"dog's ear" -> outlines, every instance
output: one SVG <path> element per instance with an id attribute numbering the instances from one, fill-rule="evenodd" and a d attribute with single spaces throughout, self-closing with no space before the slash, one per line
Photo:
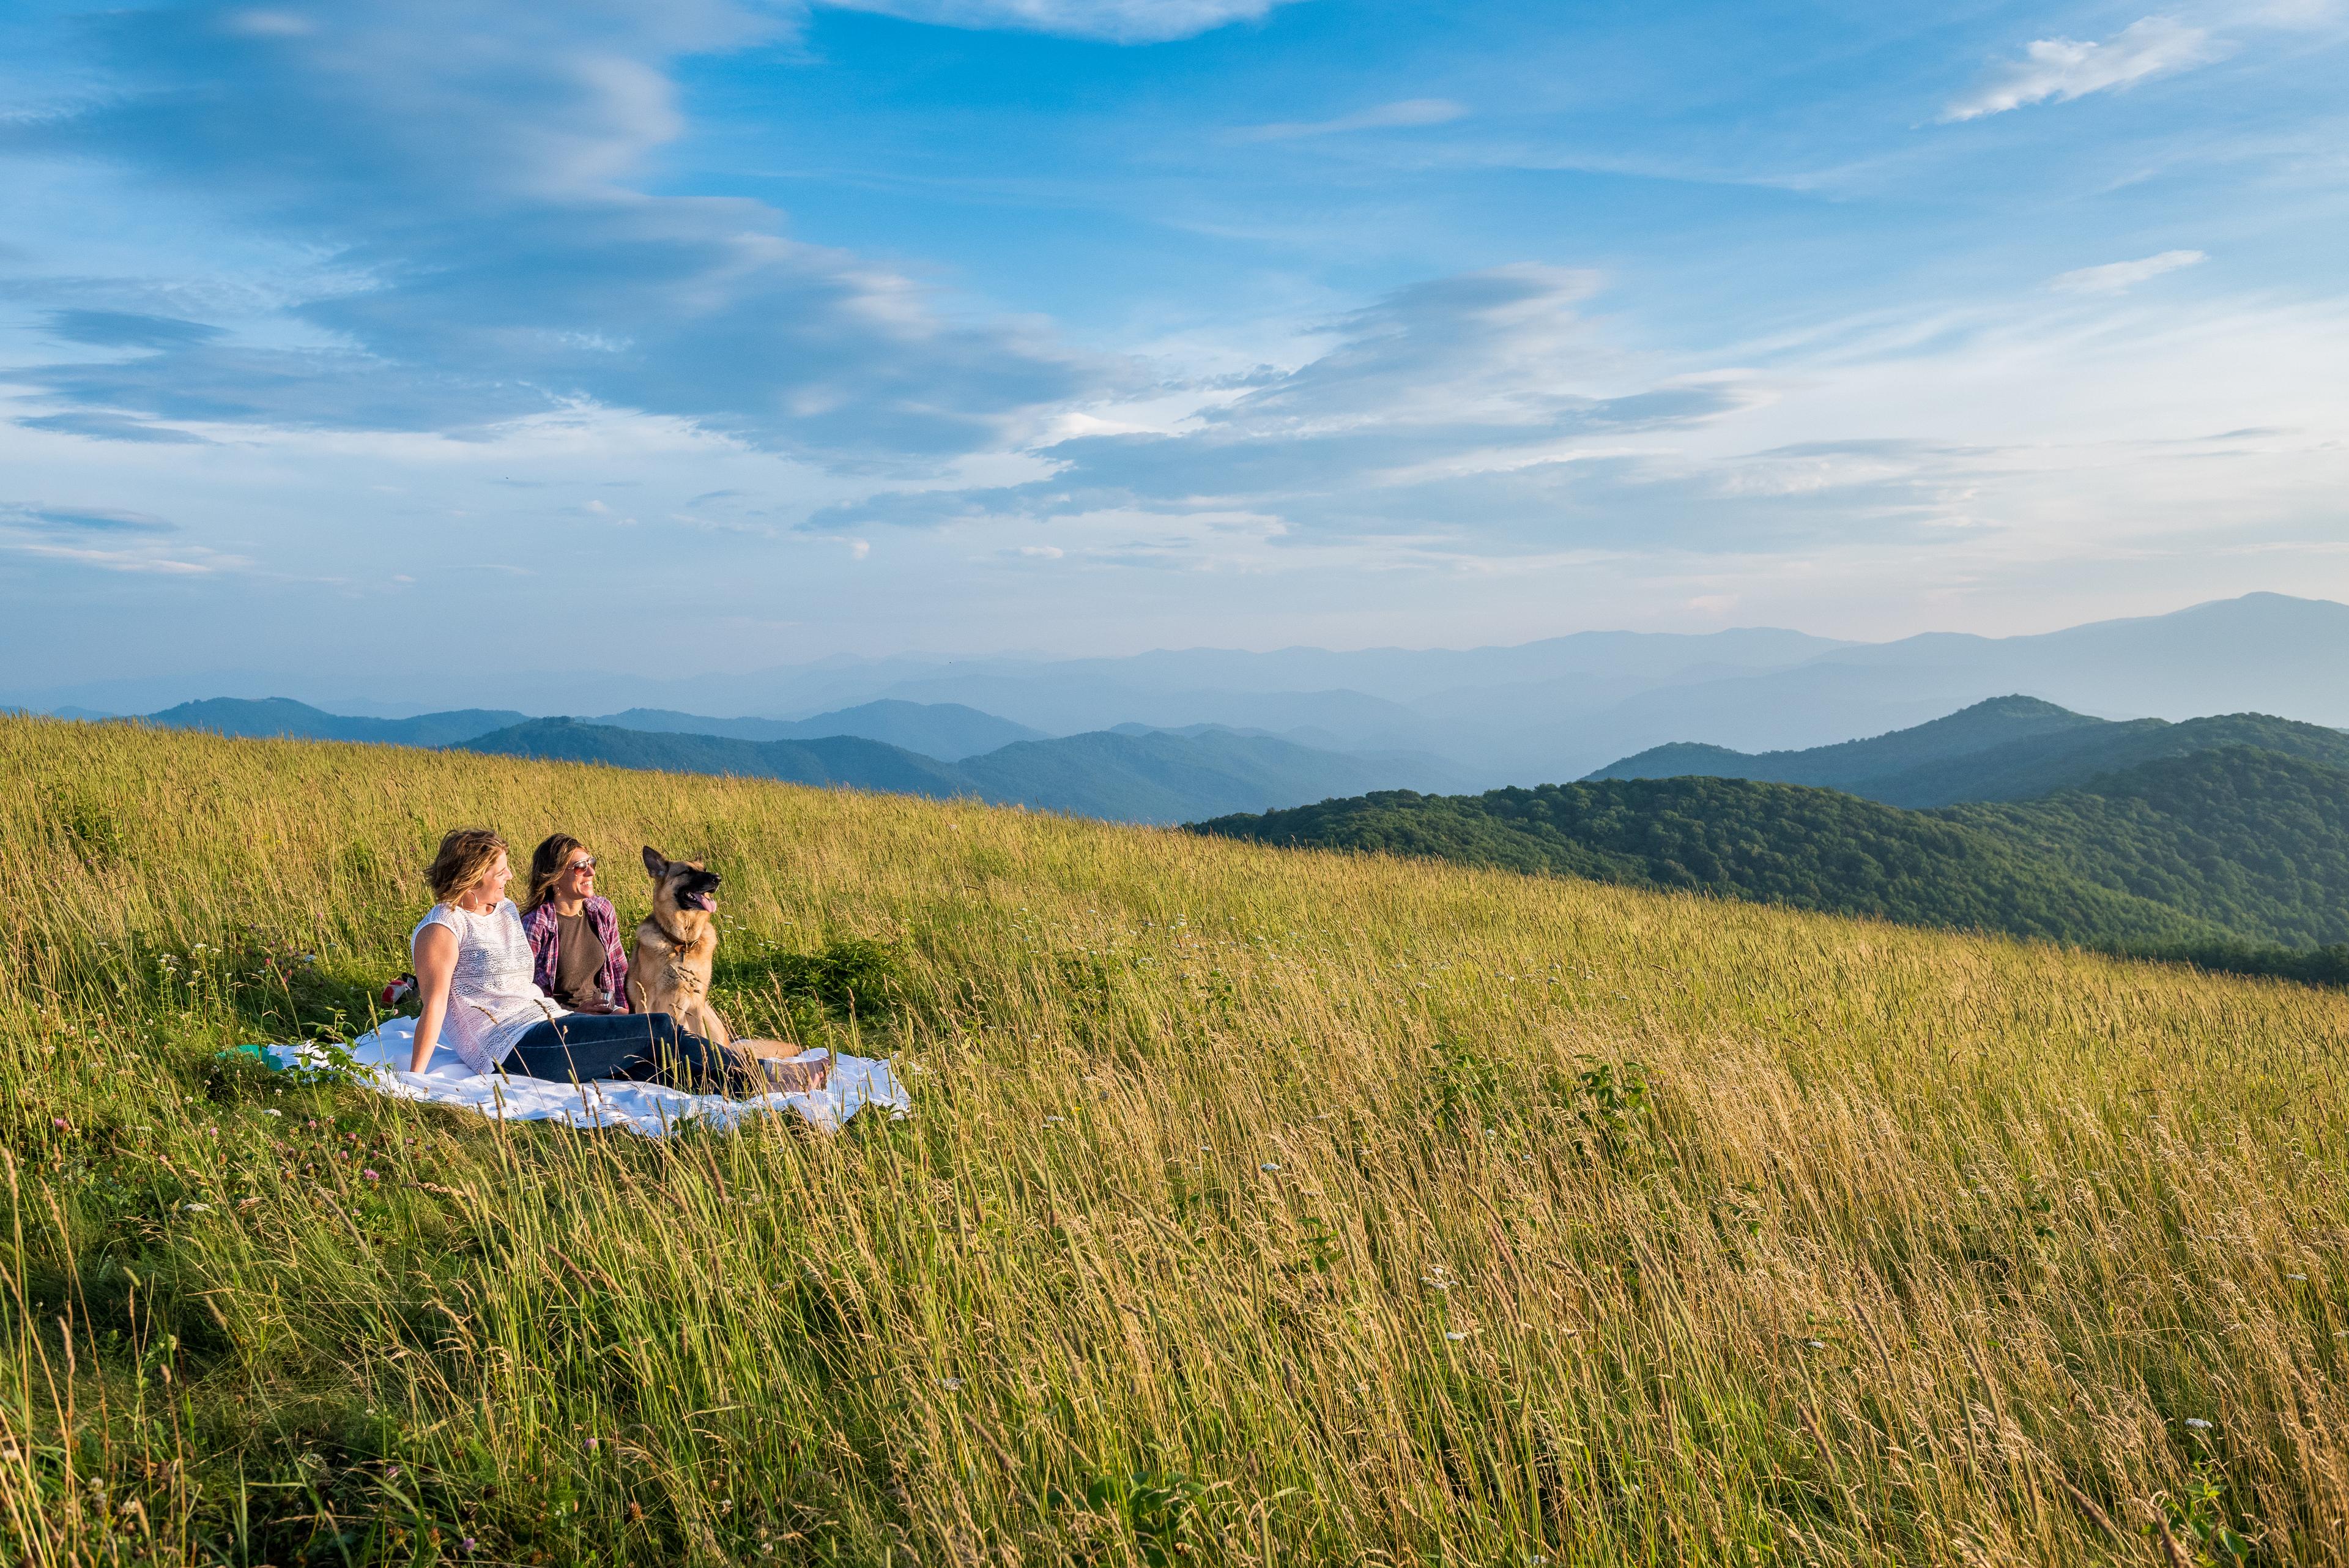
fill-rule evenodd
<path id="1" fill-rule="evenodd" d="M 669 863 L 662 854 L 649 846 L 645 846 L 642 849 L 643 861 L 647 874 L 657 882 L 662 879 L 668 872 Z"/>

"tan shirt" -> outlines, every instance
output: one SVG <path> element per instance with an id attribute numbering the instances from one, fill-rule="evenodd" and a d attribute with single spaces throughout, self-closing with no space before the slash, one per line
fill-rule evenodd
<path id="1" fill-rule="evenodd" d="M 564 1006 L 581 1010 L 605 1002 L 601 989 L 607 953 L 584 908 L 576 915 L 557 915 L 557 952 L 554 994 Z"/>

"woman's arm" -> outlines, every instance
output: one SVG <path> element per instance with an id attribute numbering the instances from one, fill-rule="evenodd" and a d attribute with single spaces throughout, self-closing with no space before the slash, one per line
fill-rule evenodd
<path id="1" fill-rule="evenodd" d="M 435 924 L 422 928 L 415 938 L 413 953 L 422 1009 L 415 1033 L 409 1072 L 422 1074 L 431 1056 L 447 1013 L 454 970 L 460 946 L 456 933 L 445 926 Z"/>

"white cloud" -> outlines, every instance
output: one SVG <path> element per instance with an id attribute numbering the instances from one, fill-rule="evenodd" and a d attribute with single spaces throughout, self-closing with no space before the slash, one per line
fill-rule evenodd
<path id="1" fill-rule="evenodd" d="M 254 9 L 233 15 L 225 19 L 225 24 L 231 30 L 256 37 L 301 37 L 309 36 L 315 29 L 307 18 L 280 11 Z"/>
<path id="2" fill-rule="evenodd" d="M 1285 140 L 1370 130 L 1422 127 L 1446 123 L 1464 118 L 1468 112 L 1464 106 L 1450 100 L 1436 99 L 1417 99 L 1392 102 L 1347 115 L 1319 121 L 1272 123 L 1246 128 L 1241 134 L 1249 140 Z"/>
<path id="3" fill-rule="evenodd" d="M 1030 31 L 1128 44 L 1161 42 L 1192 36 L 1238 21 L 1255 21 L 1290 0 L 824 0 L 834 7 L 883 14 L 917 22 L 963 28 Z"/>
<path id="4" fill-rule="evenodd" d="M 0 537 L 0 550 L 108 571 L 137 575 L 189 576 L 210 575 L 215 568 L 210 565 L 132 550 L 106 550 Z"/>
<path id="5" fill-rule="evenodd" d="M 1493 543 L 1528 527 L 1542 533 L 1556 524 L 1566 466 L 1671 441 L 1736 410 L 1752 395 L 1744 377 L 1722 372 L 1676 377 L 1613 344 L 1582 312 L 1599 280 L 1588 272 L 1522 264 L 1413 284 L 1324 326 L 1325 352 L 1291 369 L 1265 376 L 1237 398 L 1218 389 L 1188 418 L 1159 431 L 1068 436 L 1038 453 L 1056 466 L 1050 477 L 1009 486 L 885 493 L 819 511 L 805 526 L 812 533 L 880 522 L 920 528 L 959 526 L 982 516 L 1054 519 L 1109 512 L 1179 514 L 1217 510 L 1268 520 L 1293 537 L 1456 533 Z M 1583 472 L 1599 475 L 1585 490 L 1611 483 L 1604 460 Z"/>
<path id="6" fill-rule="evenodd" d="M 2022 59 L 2002 63 L 1970 93 L 1951 102 L 1941 116 L 1945 121 L 1967 120 L 2046 101 L 2068 101 L 2097 91 L 2131 87 L 2142 81 L 2220 58 L 2230 47 L 2207 31 L 2167 16 L 2147 16 L 2101 44 L 2060 37 L 2037 40 L 2028 45 Z"/>
<path id="7" fill-rule="evenodd" d="M 2049 286 L 2060 292 L 2095 294 L 2119 294 L 2161 275 L 2202 264 L 2208 257 L 2205 252 L 2181 249 L 2168 251 L 2145 258 L 2080 268 L 2062 274 L 2051 280 Z"/>
<path id="8" fill-rule="evenodd" d="M 683 56 L 779 36 L 766 9 L 734 0 L 683 0 L 648 8 L 604 0 L 563 12 L 481 8 L 458 27 L 439 0 L 384 0 L 362 8 L 285 0 L 309 30 L 254 32 L 194 6 L 91 31 L 104 91 L 5 128 L 0 158 L 26 151 L 119 168 L 223 216 L 239 246 L 293 244 L 341 257 L 340 277 L 313 277 L 241 328 L 119 305 L 149 297 L 136 277 L 94 275 L 0 253 L 0 271 L 48 308 L 45 336 L 76 347 L 62 361 L 14 367 L 10 379 L 45 397 L 36 429 L 122 445 L 202 445 L 181 424 L 254 430 L 478 431 L 543 412 L 597 406 L 682 419 L 737 440 L 860 468 L 875 462 L 923 466 L 991 449 L 1114 373 L 1061 349 L 1036 321 L 947 317 L 925 284 L 857 255 L 793 239 L 777 209 L 743 199 L 645 193 L 630 182 L 685 126 L 670 67 Z"/>
<path id="9" fill-rule="evenodd" d="M 223 567 L 235 569 L 247 564 L 181 540 L 161 538 L 181 533 L 176 524 L 150 514 L 118 508 L 37 503 L 0 503 L 0 553 L 119 573 L 185 576 L 209 575 Z"/>

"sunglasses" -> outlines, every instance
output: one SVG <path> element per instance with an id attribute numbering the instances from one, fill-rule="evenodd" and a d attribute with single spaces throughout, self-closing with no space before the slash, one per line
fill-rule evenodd
<path id="1" fill-rule="evenodd" d="M 569 862 L 564 868 L 565 872 L 579 870 L 594 871 L 598 861 L 592 856 L 584 856 Z"/>

